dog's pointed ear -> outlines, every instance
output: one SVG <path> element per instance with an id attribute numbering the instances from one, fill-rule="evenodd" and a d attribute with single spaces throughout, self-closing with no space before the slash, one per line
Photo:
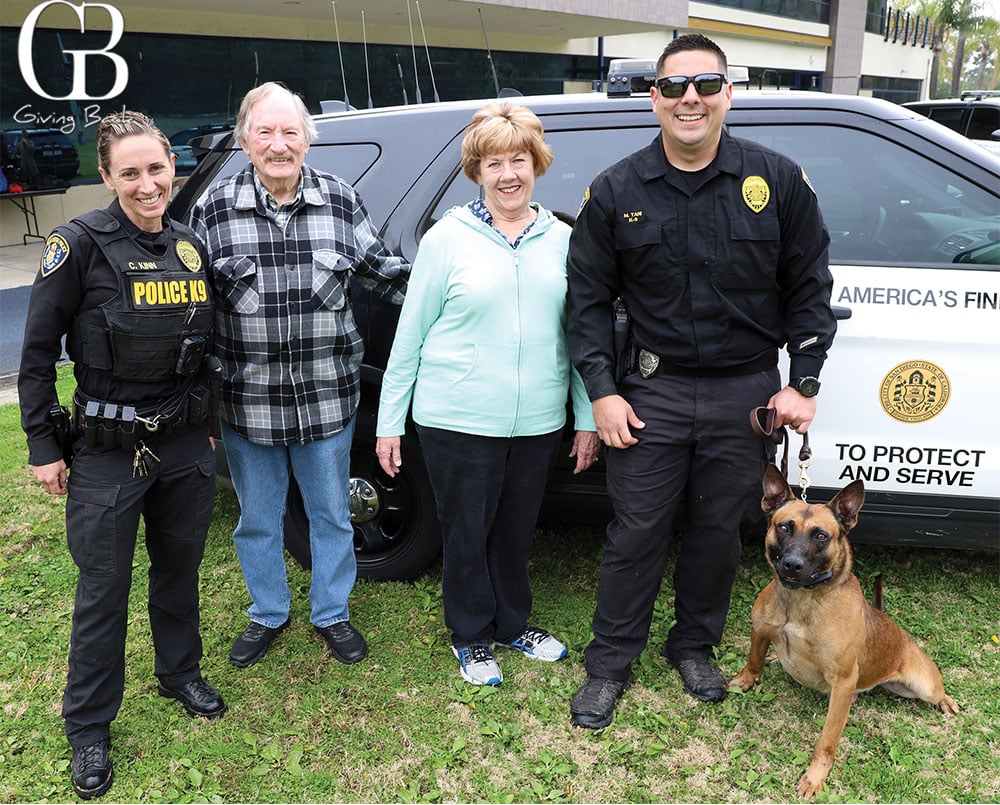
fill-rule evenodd
<path id="1" fill-rule="evenodd" d="M 763 480 L 763 495 L 761 503 L 761 507 L 765 514 L 770 514 L 794 497 L 791 489 L 787 481 L 775 465 L 768 463 Z"/>
<path id="2" fill-rule="evenodd" d="M 838 493 L 827 505 L 833 512 L 838 521 L 844 529 L 844 534 L 853 529 L 857 522 L 859 513 L 864 503 L 865 493 L 863 481 L 859 479 L 854 481 Z"/>

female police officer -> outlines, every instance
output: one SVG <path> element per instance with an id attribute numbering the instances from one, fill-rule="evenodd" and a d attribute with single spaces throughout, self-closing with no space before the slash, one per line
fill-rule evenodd
<path id="1" fill-rule="evenodd" d="M 107 209 L 91 211 L 54 230 L 46 242 L 30 299 L 18 384 L 23 426 L 35 477 L 51 494 L 68 494 L 66 524 L 69 549 L 79 570 L 62 715 L 72 752 L 72 784 L 77 794 L 86 800 L 108 792 L 113 778 L 109 752 L 110 724 L 123 699 L 127 608 L 139 516 L 143 515 L 149 560 L 149 613 L 159 694 L 179 700 L 191 715 L 217 719 L 227 710 L 221 695 L 201 677 L 202 644 L 199 629 L 198 572 L 214 502 L 214 460 L 209 428 L 212 417 L 211 359 L 207 359 L 213 317 L 203 249 L 190 230 L 165 215 L 175 170 L 168 140 L 147 116 L 124 110 L 102 119 L 96 134 L 100 175 L 117 197 Z M 64 334 L 77 383 L 69 434 L 59 428 L 55 367 Z M 73 457 L 70 475 L 64 455 Z"/>

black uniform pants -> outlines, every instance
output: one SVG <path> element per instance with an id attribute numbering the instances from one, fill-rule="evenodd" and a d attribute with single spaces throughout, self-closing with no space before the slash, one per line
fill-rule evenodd
<path id="1" fill-rule="evenodd" d="M 125 673 L 125 643 L 132 570 L 140 514 L 144 519 L 146 548 L 150 560 L 148 610 L 155 652 L 154 673 L 165 684 L 178 685 L 200 676 L 202 649 L 199 627 L 198 571 L 214 505 L 215 464 L 206 426 L 186 426 L 160 439 L 145 442 L 161 461 L 147 476 L 132 477 L 135 452 L 120 449 L 88 448 L 80 440 L 69 476 L 66 521 L 68 545 L 79 572 L 73 616 L 68 675 L 62 710 L 70 746 L 81 747 L 109 737 L 109 724 L 116 716 L 123 698 Z"/>
<path id="2" fill-rule="evenodd" d="M 422 426 L 416 427 L 434 494 L 443 538 L 443 600 L 445 619 L 455 645 L 476 642 L 510 642 L 519 636 L 527 624 L 533 602 L 528 567 L 536 523 L 548 477 L 561 436 L 561 430 L 543 435 L 507 438 L 481 436 Z"/>
<path id="3" fill-rule="evenodd" d="M 774 450 L 772 443 L 755 436 L 748 421 L 750 408 L 765 404 L 780 386 L 777 369 L 751 375 L 728 378 L 701 378 L 658 375 L 645 380 L 636 372 L 626 378 L 622 392 L 646 427 L 633 433 L 640 441 L 626 449 L 607 452 L 607 485 L 615 516 L 607 529 L 605 550 L 600 570 L 592 639 L 585 653 L 589 675 L 622 680 L 628 678 L 632 662 L 646 646 L 675 519 L 683 503 L 682 543 L 674 576 L 676 624 L 669 630 L 667 651 L 676 658 L 705 655 L 721 640 L 741 551 L 740 522 L 749 502 L 760 499 L 762 473 Z"/>

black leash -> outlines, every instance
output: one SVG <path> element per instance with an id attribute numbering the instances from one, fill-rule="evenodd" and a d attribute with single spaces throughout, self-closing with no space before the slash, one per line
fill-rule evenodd
<path id="1" fill-rule="evenodd" d="M 782 474 L 788 479 L 788 462 L 790 441 L 786 428 L 782 426 L 775 428 L 774 424 L 776 416 L 775 409 L 763 406 L 759 406 L 751 409 L 749 416 L 751 427 L 756 434 L 762 438 L 769 438 L 776 445 L 783 445 L 783 453 L 779 467 Z M 799 479 L 802 500 L 806 501 L 807 490 L 811 483 L 806 471 L 811 461 L 812 454 L 809 442 L 808 431 L 802 435 L 802 445 L 799 451 L 798 458 L 800 474 Z"/>

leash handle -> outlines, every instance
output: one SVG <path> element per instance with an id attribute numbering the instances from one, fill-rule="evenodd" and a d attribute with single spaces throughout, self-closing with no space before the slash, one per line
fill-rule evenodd
<path id="1" fill-rule="evenodd" d="M 751 427 L 755 434 L 762 438 L 768 438 L 776 445 L 784 444 L 780 465 L 780 469 L 784 477 L 788 477 L 789 439 L 785 426 L 775 427 L 776 410 L 765 406 L 758 406 L 750 410 L 749 418 Z M 809 444 L 808 431 L 802 435 L 802 444 L 798 457 L 800 474 L 799 479 L 802 500 L 806 501 L 806 491 L 812 483 L 806 471 L 811 463 L 812 452 Z"/>

